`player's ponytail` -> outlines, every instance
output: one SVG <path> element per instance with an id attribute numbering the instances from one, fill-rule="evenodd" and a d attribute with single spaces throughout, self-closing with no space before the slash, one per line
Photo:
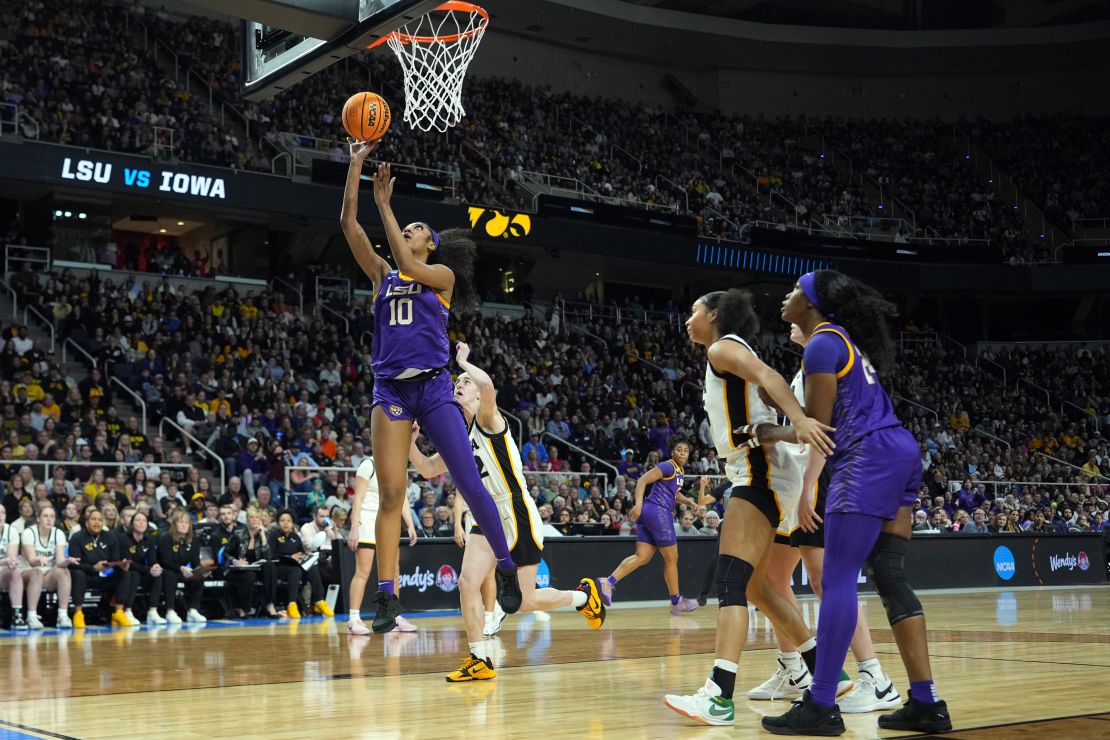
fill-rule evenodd
<path id="1" fill-rule="evenodd" d="M 715 291 L 702 296 L 699 300 L 708 311 L 717 311 L 716 325 L 719 336 L 734 334 L 749 342 L 753 341 L 759 329 L 759 322 L 754 310 L 751 293 L 738 289 L 731 289 L 727 291 Z"/>
<path id="2" fill-rule="evenodd" d="M 814 286 L 820 306 L 819 310 L 831 320 L 845 327 L 854 341 L 877 370 L 882 371 L 891 366 L 894 360 L 894 347 L 888 319 L 898 314 L 897 306 L 882 297 L 879 291 L 864 283 L 834 270 L 818 270 L 813 273 Z"/>
<path id="3" fill-rule="evenodd" d="M 428 264 L 442 264 L 451 269 L 455 276 L 455 281 L 451 302 L 453 308 L 467 308 L 472 304 L 475 297 L 474 282 L 474 265 L 477 248 L 466 229 L 457 228 L 446 230 L 438 234 L 438 247 L 428 254 Z"/>

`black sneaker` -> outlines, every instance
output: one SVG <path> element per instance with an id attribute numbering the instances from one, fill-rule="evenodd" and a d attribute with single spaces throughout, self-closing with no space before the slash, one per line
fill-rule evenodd
<path id="1" fill-rule="evenodd" d="M 704 607 L 707 605 L 708 597 L 704 595 L 699 595 L 697 598 L 697 602 L 700 607 Z"/>
<path id="2" fill-rule="evenodd" d="M 508 568 L 496 568 L 497 600 L 505 614 L 515 614 L 522 606 L 522 596 L 517 575 L 517 567 Z"/>
<path id="3" fill-rule="evenodd" d="M 11 630 L 27 630 L 30 629 L 21 609 L 14 611 L 11 626 Z"/>
<path id="4" fill-rule="evenodd" d="M 372 624 L 372 630 L 376 633 L 384 633 L 393 630 L 396 625 L 396 618 L 402 614 L 399 598 L 395 595 L 390 595 L 383 591 L 378 591 L 375 596 L 377 603 L 377 609 Z"/>
<path id="5" fill-rule="evenodd" d="M 923 732 L 944 732 L 952 729 L 952 724 L 945 700 L 932 704 L 928 704 L 911 697 L 901 709 L 889 714 L 881 715 L 878 720 L 878 726 L 883 729 L 916 731 Z"/>
<path id="6" fill-rule="evenodd" d="M 777 717 L 764 717 L 761 722 L 764 729 L 774 734 L 782 735 L 837 736 L 843 734 L 846 730 L 839 708 L 835 704 L 830 708 L 822 707 L 812 701 L 810 693 L 807 689 L 800 700 L 794 702 L 789 712 Z"/>

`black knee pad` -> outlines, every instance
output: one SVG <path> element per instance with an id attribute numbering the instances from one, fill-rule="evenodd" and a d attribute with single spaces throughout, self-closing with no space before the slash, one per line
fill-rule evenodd
<path id="1" fill-rule="evenodd" d="M 716 581 L 719 603 L 719 607 L 734 606 L 747 606 L 746 589 L 754 571 L 754 567 L 750 563 L 730 555 L 720 554 L 717 562 Z"/>
<path id="2" fill-rule="evenodd" d="M 889 623 L 893 625 L 905 619 L 917 616 L 924 616 L 922 606 L 908 582 L 905 575 L 905 558 L 910 541 L 888 533 L 881 533 L 878 538 L 875 545 L 866 561 L 865 572 L 872 579 L 886 611 Z"/>

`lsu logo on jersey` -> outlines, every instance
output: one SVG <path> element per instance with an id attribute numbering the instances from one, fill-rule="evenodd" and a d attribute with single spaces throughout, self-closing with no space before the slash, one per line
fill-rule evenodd
<path id="1" fill-rule="evenodd" d="M 395 417 L 399 417 L 403 412 L 403 408 L 395 404 L 391 404 L 388 408 L 389 413 Z"/>
<path id="2" fill-rule="evenodd" d="M 390 284 L 386 293 L 386 297 L 397 296 L 409 296 L 421 294 L 425 288 L 421 283 L 414 282 L 403 284 Z"/>

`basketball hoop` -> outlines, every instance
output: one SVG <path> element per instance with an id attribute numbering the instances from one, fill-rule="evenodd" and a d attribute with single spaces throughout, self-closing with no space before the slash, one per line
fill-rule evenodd
<path id="1" fill-rule="evenodd" d="M 410 24 L 405 25 L 376 42 L 370 48 L 387 42 L 402 66 L 405 97 L 403 120 L 415 129 L 426 131 L 434 129 L 443 132 L 457 124 L 465 114 L 461 99 L 463 78 L 489 22 L 488 12 L 476 5 L 458 0 L 449 0 Z"/>

